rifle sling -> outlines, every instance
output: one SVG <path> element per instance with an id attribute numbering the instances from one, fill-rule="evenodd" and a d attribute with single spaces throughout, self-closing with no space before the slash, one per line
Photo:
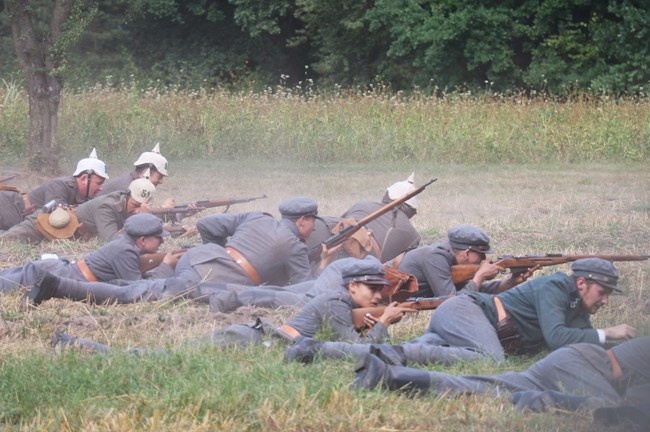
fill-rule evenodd
<path id="1" fill-rule="evenodd" d="M 77 262 L 77 266 L 80 271 L 84 276 L 88 282 L 97 282 L 98 280 L 97 278 L 84 260 L 83 259 Z"/>
<path id="2" fill-rule="evenodd" d="M 255 269 L 245 257 L 239 252 L 230 246 L 223 247 L 232 260 L 238 264 L 247 275 L 254 284 L 255 285 L 260 285 L 262 282 L 262 280 L 258 273 Z"/>

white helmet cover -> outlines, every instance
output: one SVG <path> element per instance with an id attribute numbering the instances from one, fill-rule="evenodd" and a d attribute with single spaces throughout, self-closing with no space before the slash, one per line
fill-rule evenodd
<path id="1" fill-rule="evenodd" d="M 399 198 L 408 193 L 416 190 L 414 183 L 414 172 L 406 179 L 408 180 L 397 182 L 387 188 L 387 192 L 390 199 L 394 200 Z M 416 196 L 406 201 L 406 204 L 415 209 L 419 208 L 418 207 L 418 200 Z"/>
<path id="2" fill-rule="evenodd" d="M 99 176 L 107 180 L 109 179 L 107 172 L 106 164 L 102 161 L 97 158 L 96 150 L 94 147 L 88 158 L 82 159 L 78 162 L 76 169 L 73 175 L 76 177 L 86 172 L 88 172 Z"/>
<path id="3" fill-rule="evenodd" d="M 131 198 L 140 203 L 143 204 L 149 203 L 152 199 L 155 192 L 155 187 L 152 182 L 147 179 L 143 178 L 138 179 L 134 180 L 130 183 L 129 188 Z"/>
<path id="4" fill-rule="evenodd" d="M 153 165 L 159 173 L 160 172 L 163 176 L 168 176 L 168 163 L 167 159 L 160 154 L 159 142 L 157 143 L 151 152 L 144 152 L 140 155 L 138 159 L 134 164 L 134 166 L 138 166 L 142 165 L 149 164 Z"/>

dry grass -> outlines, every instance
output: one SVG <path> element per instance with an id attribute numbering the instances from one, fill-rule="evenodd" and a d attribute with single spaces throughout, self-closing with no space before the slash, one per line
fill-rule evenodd
<path id="1" fill-rule="evenodd" d="M 166 389 L 159 390 L 162 400 L 141 391 L 114 396 L 99 392 L 83 402 L 89 409 L 80 411 L 56 399 L 3 425 L 8 430 L 190 430 L 448 430 L 593 430 L 588 413 L 561 415 L 517 414 L 505 398 L 476 397 L 450 400 L 433 396 L 411 399 L 399 394 L 350 392 L 347 387 L 353 376 L 350 362 L 322 362 L 310 367 L 281 364 L 282 348 L 256 348 L 230 353 L 184 351 L 182 341 L 235 322 L 249 322 L 256 315 L 267 315 L 280 324 L 292 310 L 270 311 L 247 307 L 233 314 L 210 314 L 205 306 L 183 301 L 132 305 L 101 306 L 55 300 L 36 308 L 25 306 L 17 293 L 0 296 L 0 364 L 28 361 L 65 363 L 66 357 L 50 352 L 49 337 L 58 329 L 105 342 L 117 348 L 166 346 L 188 362 L 213 361 L 217 381 L 166 403 Z M 267 193 L 268 199 L 233 207 L 231 211 L 265 210 L 277 215 L 277 204 L 288 195 L 308 195 L 319 200 L 322 215 L 337 215 L 359 200 L 379 200 L 387 186 L 415 171 L 417 183 L 435 175 L 439 179 L 420 196 L 420 210 L 414 221 L 426 243 L 441 239 L 452 224 L 467 223 L 479 225 L 491 234 L 497 254 L 556 253 L 650 253 L 650 173 L 644 165 L 482 166 L 441 166 L 396 164 L 292 165 L 255 160 L 228 163 L 218 160 L 171 162 L 172 177 L 159 190 L 158 200 L 171 196 L 179 203 L 199 199 Z M 610 306 L 594 318 L 596 327 L 627 321 L 645 334 L 650 334 L 648 285 L 650 262 L 618 263 L 626 296 L 613 296 Z M 17 244 L 0 245 L 0 266 L 5 269 L 47 252 L 56 252 L 76 259 L 98 245 L 60 242 L 31 247 Z M 392 328 L 394 340 L 405 340 L 423 331 L 431 313 L 421 313 Z M 449 369 L 453 373 L 498 373 L 490 365 L 462 365 Z M 110 356 L 104 360 L 91 360 L 96 365 L 131 363 L 122 356 Z M 524 368 L 529 361 L 511 360 L 510 368 Z M 162 361 L 145 357 L 140 361 L 155 368 Z M 120 173 L 127 164 L 111 164 L 111 173 Z M 251 386 L 245 382 L 247 375 L 256 376 L 260 383 Z M 543 270 L 542 274 L 568 269 L 568 265 Z M 239 387 L 226 380 L 228 376 L 243 380 Z M 186 364 L 181 361 L 177 374 L 185 373 Z M 167 247 L 188 241 L 175 239 Z M 16 178 L 14 185 L 26 187 Z"/>

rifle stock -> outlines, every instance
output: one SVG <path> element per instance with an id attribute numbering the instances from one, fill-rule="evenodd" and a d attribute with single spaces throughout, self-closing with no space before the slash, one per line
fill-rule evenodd
<path id="1" fill-rule="evenodd" d="M 359 220 L 354 224 L 344 228 L 338 233 L 330 237 L 323 243 L 328 250 L 343 243 L 355 233 L 367 224 L 419 194 L 428 186 L 438 179 L 433 178 L 416 189 L 392 201 L 381 208 Z"/>
<path id="2" fill-rule="evenodd" d="M 159 253 L 144 254 L 140 256 L 140 270 L 142 274 L 157 267 L 163 262 L 164 258 L 168 252 L 157 252 Z M 171 253 L 185 253 L 187 250 L 187 248 L 182 248 L 171 251 Z"/>
<path id="3" fill-rule="evenodd" d="M 570 255 L 556 254 L 547 254 L 543 255 L 509 256 L 499 257 L 495 264 L 507 269 L 510 269 L 511 273 L 518 273 L 538 265 L 543 267 L 563 264 L 581 259 L 590 258 L 599 258 L 611 261 L 641 261 L 650 259 L 650 255 L 618 255 L 596 254 Z M 473 278 L 480 266 L 477 264 L 464 264 L 451 266 L 451 275 L 454 283 L 459 283 L 467 281 Z"/>
<path id="4" fill-rule="evenodd" d="M 448 296 L 432 297 L 428 298 L 422 297 L 414 297 L 406 299 L 404 302 L 399 303 L 399 306 L 406 307 L 418 310 L 431 310 L 435 309 L 446 300 L 450 299 L 453 295 Z M 366 326 L 363 318 L 368 314 L 376 318 L 380 318 L 387 306 L 374 306 L 376 307 L 360 308 L 352 309 L 352 319 L 355 329 L 362 332 Z"/>

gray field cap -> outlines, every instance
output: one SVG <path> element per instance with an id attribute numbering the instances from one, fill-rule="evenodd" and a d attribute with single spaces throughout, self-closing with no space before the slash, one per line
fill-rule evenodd
<path id="1" fill-rule="evenodd" d="M 372 256 L 368 256 L 363 259 L 355 260 L 341 270 L 341 274 L 343 281 L 346 285 L 351 282 L 355 281 L 370 285 L 391 285 L 385 277 L 384 266 L 378 259 Z"/>
<path id="2" fill-rule="evenodd" d="M 578 277 L 584 277 L 595 281 L 604 287 L 609 288 L 618 292 L 623 292 L 617 288 L 617 283 L 619 276 L 619 272 L 610 261 L 599 258 L 586 258 L 584 259 L 577 260 L 572 264 L 573 276 Z"/>
<path id="3" fill-rule="evenodd" d="M 469 249 L 476 252 L 486 254 L 493 253 L 489 243 L 490 240 L 488 235 L 484 231 L 477 227 L 466 224 L 461 224 L 453 227 L 448 230 L 448 238 L 452 248 L 462 250 Z"/>
<path id="4" fill-rule="evenodd" d="M 318 206 L 317 202 L 310 198 L 301 196 L 287 198 L 279 204 L 279 211 L 283 217 L 292 218 L 297 218 L 303 216 L 317 216 L 318 212 Z"/>
<path id="5" fill-rule="evenodd" d="M 138 213 L 127 218 L 124 225 L 125 230 L 128 235 L 132 237 L 149 236 L 159 236 L 163 237 L 171 235 L 170 233 L 163 229 L 163 223 L 161 219 L 149 213 Z"/>

